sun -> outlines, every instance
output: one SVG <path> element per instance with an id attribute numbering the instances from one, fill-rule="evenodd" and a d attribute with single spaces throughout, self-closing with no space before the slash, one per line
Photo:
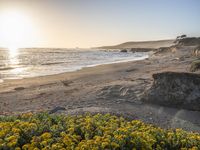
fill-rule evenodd
<path id="1" fill-rule="evenodd" d="M 0 32 L 3 42 L 6 47 L 8 47 L 11 52 L 15 52 L 16 49 L 26 44 L 30 38 L 32 34 L 33 36 L 34 30 L 34 29 L 30 20 L 30 19 L 26 14 L 16 10 L 9 10 L 0 13 Z"/>

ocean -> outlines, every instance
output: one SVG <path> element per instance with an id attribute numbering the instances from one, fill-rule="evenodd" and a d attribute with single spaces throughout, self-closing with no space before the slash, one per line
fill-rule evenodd
<path id="1" fill-rule="evenodd" d="M 41 76 L 57 74 L 66 72 L 70 72 L 79 70 L 85 67 L 90 67 L 105 64 L 109 64 L 123 62 L 140 60 L 148 58 L 148 53 L 140 52 L 135 53 L 131 52 L 109 51 L 105 50 L 91 49 L 59 49 L 37 48 L 29 48 L 27 49 L 17 49 L 11 51 L 7 49 L 0 49 L 0 82 L 2 82 L 6 79 L 18 79 L 34 77 Z"/>

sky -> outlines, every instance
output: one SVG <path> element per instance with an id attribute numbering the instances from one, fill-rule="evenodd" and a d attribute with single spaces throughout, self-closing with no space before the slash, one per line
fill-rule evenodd
<path id="1" fill-rule="evenodd" d="M 181 34 L 186 34 L 189 36 L 200 36 L 200 0 L 0 0 L 0 47 L 53 47 L 64 48 L 81 47 L 83 48 L 118 44 L 129 41 L 141 41 L 167 39 L 172 39 Z"/>

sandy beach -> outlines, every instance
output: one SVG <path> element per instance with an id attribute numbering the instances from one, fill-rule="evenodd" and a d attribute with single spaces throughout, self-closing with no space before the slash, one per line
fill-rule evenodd
<path id="1" fill-rule="evenodd" d="M 200 22 L 200 0 L 186 1 L 170 1 L 127 0 L 123 1 L 107 0 L 55 0 L 32 1 L 26 0 L 0 0 L 0 150 L 137 150 L 200 150 L 200 32 L 199 28 Z"/>
<path id="2" fill-rule="evenodd" d="M 52 111 L 54 113 L 77 114 L 86 112 L 97 113 L 109 113 L 123 116 L 130 119 L 138 119 L 148 123 L 152 123 L 155 125 L 166 128 L 182 128 L 186 130 L 200 132 L 200 112 L 174 108 L 165 107 L 151 104 L 146 104 L 141 101 L 141 97 L 147 89 L 151 87 L 153 81 L 152 74 L 166 71 L 189 72 L 190 64 L 195 59 L 190 56 L 191 51 L 194 47 L 187 46 L 178 48 L 175 52 L 160 52 L 152 55 L 147 59 L 140 61 L 103 65 L 87 68 L 74 72 L 65 73 L 56 75 L 47 76 L 15 80 L 7 80 L 0 84 L 0 115 L 7 115 L 28 112 Z"/>

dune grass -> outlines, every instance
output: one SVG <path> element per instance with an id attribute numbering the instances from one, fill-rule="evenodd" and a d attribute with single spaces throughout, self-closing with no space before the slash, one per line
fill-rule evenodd
<path id="1" fill-rule="evenodd" d="M 121 117 L 112 116 L 108 114 L 104 115 L 99 114 L 95 115 L 86 114 L 81 116 L 50 115 L 44 113 L 36 114 L 29 113 L 18 116 L 0 117 L 0 150 L 21 150 L 19 149 L 27 150 L 36 150 L 40 149 L 47 150 L 74 150 L 97 150 L 108 149 L 117 150 L 121 149 L 125 150 L 134 149 L 142 150 L 161 149 L 177 150 L 182 148 L 182 150 L 189 149 L 195 150 L 200 149 L 200 134 L 187 132 L 180 129 L 172 130 L 165 130 L 136 120 L 128 121 Z"/>
<path id="2" fill-rule="evenodd" d="M 194 71 L 200 70 L 200 59 L 193 61 L 191 65 L 190 70 L 192 72 L 196 72 Z"/>

